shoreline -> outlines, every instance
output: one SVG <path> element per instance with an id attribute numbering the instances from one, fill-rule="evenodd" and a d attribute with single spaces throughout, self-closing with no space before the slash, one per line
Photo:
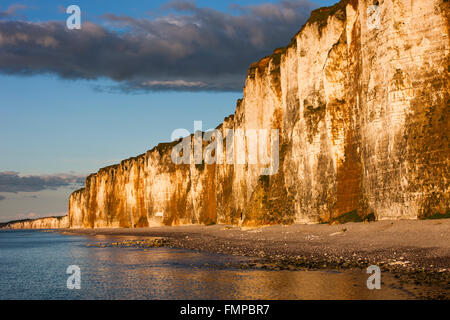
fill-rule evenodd
<path id="1" fill-rule="evenodd" d="M 418 284 L 439 284 L 450 290 L 450 218 L 442 220 L 409 220 L 383 221 L 368 223 L 350 223 L 342 225 L 299 225 L 260 227 L 251 228 L 224 225 L 202 226 L 157 227 L 137 229 L 63 229 L 56 231 L 68 235 L 155 237 L 166 238 L 165 246 L 219 254 L 246 256 L 259 258 L 260 263 L 243 265 L 242 268 L 258 268 L 270 270 L 278 270 L 365 269 L 371 265 L 378 265 L 383 272 L 392 272 L 398 279 Z"/>

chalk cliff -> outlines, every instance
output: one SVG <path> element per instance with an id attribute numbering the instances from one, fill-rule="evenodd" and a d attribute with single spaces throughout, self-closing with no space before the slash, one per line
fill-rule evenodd
<path id="1" fill-rule="evenodd" d="M 314 11 L 308 21 L 285 48 L 281 48 L 251 66 L 247 75 L 243 99 L 238 101 L 235 114 L 226 119 L 218 128 L 225 133 L 225 129 L 279 129 L 280 162 L 278 173 L 271 176 L 261 176 L 262 165 L 196 164 L 175 165 L 171 159 L 172 148 L 178 143 L 162 144 L 147 153 L 102 170 L 87 178 L 85 188 L 72 194 L 69 203 L 69 225 L 73 228 L 95 227 L 145 227 L 155 225 L 238 223 L 258 225 L 267 224 L 311 223 L 357 221 L 368 219 L 413 219 L 447 214 L 449 209 L 449 35 L 449 2 L 445 0 L 345 0 L 333 6 Z"/>
<path id="2" fill-rule="evenodd" d="M 62 217 L 49 217 L 31 220 L 31 219 L 10 222 L 3 225 L 2 228 L 9 229 L 58 229 L 69 228 L 69 220 L 67 215 Z"/>

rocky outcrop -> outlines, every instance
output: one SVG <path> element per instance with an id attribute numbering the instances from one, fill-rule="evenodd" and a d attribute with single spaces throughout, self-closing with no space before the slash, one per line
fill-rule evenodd
<path id="1" fill-rule="evenodd" d="M 273 54 L 252 65 L 248 71 L 243 99 L 238 101 L 235 114 L 227 119 L 218 127 L 226 137 L 226 129 L 279 129 L 279 171 L 271 176 L 261 175 L 262 164 L 174 164 L 171 158 L 172 150 L 179 142 L 161 145 L 142 155 L 104 169 L 87 178 L 85 188 L 74 193 L 69 200 L 69 225 L 74 228 L 127 227 L 143 227 L 159 225 L 231 223 L 255 224 L 344 222 L 368 219 L 414 219 L 447 214 L 449 209 L 449 21 L 449 2 L 445 0 L 344 0 L 332 7 L 316 10 L 287 47 L 278 49 Z"/>
<path id="2" fill-rule="evenodd" d="M 13 221 L 5 224 L 0 228 L 11 229 L 60 229 L 69 228 L 69 220 L 67 215 L 62 217 L 52 217 L 42 218 L 33 220 L 29 219 L 27 220 Z"/>

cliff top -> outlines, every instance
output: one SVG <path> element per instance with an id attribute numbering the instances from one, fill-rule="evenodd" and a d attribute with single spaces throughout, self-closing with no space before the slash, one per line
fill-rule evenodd
<path id="1" fill-rule="evenodd" d="M 289 48 L 298 46 L 296 40 L 298 36 L 308 25 L 317 24 L 318 29 L 320 33 L 327 24 L 328 18 L 332 16 L 336 16 L 340 20 L 346 20 L 346 5 L 351 4 L 355 9 L 357 6 L 358 0 L 342 0 L 332 6 L 323 7 L 313 10 L 308 20 L 292 38 L 287 46 L 278 48 L 274 50 L 272 54 L 265 57 L 254 63 L 249 67 L 248 72 L 248 76 L 252 77 L 252 76 L 257 68 L 261 73 L 269 64 L 271 60 L 278 64 L 281 59 L 281 55 L 285 53 Z"/>

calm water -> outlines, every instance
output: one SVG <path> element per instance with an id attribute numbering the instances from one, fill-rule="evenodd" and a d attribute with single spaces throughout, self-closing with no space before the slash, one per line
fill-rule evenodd
<path id="1" fill-rule="evenodd" d="M 175 249 L 159 248 L 145 250 L 134 248 L 103 248 L 89 247 L 88 244 L 119 239 L 133 239 L 133 237 L 124 237 L 116 238 L 70 236 L 53 233 L 33 231 L 0 231 L 0 299 L 410 299 L 415 297 L 414 292 L 397 286 L 393 277 L 383 274 L 383 289 L 378 291 L 369 291 L 366 286 L 367 275 L 362 272 L 284 271 L 241 270 L 234 266 L 249 260 L 244 258 L 207 254 Z M 71 265 L 78 265 L 81 269 L 81 290 L 69 290 L 66 285 L 67 279 L 66 268 Z"/>

